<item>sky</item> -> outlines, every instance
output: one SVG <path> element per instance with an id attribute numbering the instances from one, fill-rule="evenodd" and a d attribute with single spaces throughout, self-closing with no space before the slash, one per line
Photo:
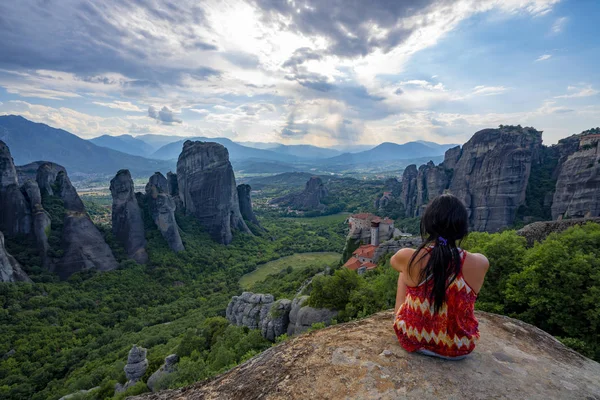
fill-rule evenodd
<path id="1" fill-rule="evenodd" d="M 442 143 L 464 143 L 478 130 L 505 124 L 531 126 L 543 131 L 547 145 L 600 124 L 600 2 L 595 0 L 332 0 L 178 1 L 148 0 L 108 0 L 101 2 L 73 0 L 21 0 L 0 2 L 0 114 L 15 114 L 65 130 L 85 138 L 107 135 L 166 134 L 184 136 L 227 137 L 233 140 L 326 146 L 426 140 Z"/>

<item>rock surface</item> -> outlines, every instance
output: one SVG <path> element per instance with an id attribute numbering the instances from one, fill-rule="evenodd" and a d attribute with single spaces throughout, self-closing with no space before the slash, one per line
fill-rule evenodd
<path id="1" fill-rule="evenodd" d="M 566 160 L 561 164 L 552 205 L 552 218 L 569 218 L 600 217 L 600 140 L 591 145 L 582 146 L 575 152 L 568 156 Z"/>
<path id="2" fill-rule="evenodd" d="M 153 392 L 157 392 L 157 385 L 161 379 L 171 373 L 175 370 L 175 366 L 179 360 L 179 357 L 175 354 L 171 354 L 165 358 L 164 364 L 156 371 L 149 377 L 146 383 L 149 389 Z"/>
<path id="3" fill-rule="evenodd" d="M 255 215 L 253 211 L 251 197 L 251 189 L 250 185 L 246 184 L 239 184 L 237 188 L 240 210 L 242 216 L 245 220 L 250 222 L 256 225 L 260 225 L 258 220 Z"/>
<path id="4" fill-rule="evenodd" d="M 315 323 L 321 322 L 329 325 L 332 319 L 337 315 L 336 311 L 325 309 L 316 309 L 305 305 L 308 296 L 296 298 L 292 301 L 285 299 L 275 301 L 273 296 L 269 294 L 255 294 L 248 291 L 239 296 L 234 296 L 228 305 L 226 312 L 226 317 L 231 324 L 247 327 L 251 329 L 260 329 L 262 336 L 269 340 L 273 341 L 279 336 L 286 333 L 290 335 L 298 334 L 308 329 Z"/>
<path id="5" fill-rule="evenodd" d="M 28 276 L 22 269 L 20 264 L 7 252 L 5 248 L 4 235 L 0 231 L 0 282 L 32 282 Z"/>
<path id="6" fill-rule="evenodd" d="M 517 234 L 526 238 L 529 247 L 533 246 L 537 242 L 541 242 L 547 238 L 552 233 L 559 233 L 573 226 L 582 225 L 589 222 L 600 223 L 600 217 L 590 218 L 572 219 L 557 221 L 536 222 L 528 225 L 517 231 Z"/>
<path id="7" fill-rule="evenodd" d="M 229 244 L 233 238 L 232 231 L 236 229 L 246 233 L 251 233 L 244 221 L 240 211 L 235 177 L 227 149 L 220 144 L 209 142 L 193 142 L 188 140 L 184 143 L 183 150 L 179 157 L 177 165 L 177 178 L 179 195 L 186 214 L 195 216 L 213 238 L 220 243 Z"/>
<path id="8" fill-rule="evenodd" d="M 57 164 L 49 162 L 41 162 L 37 170 L 36 176 L 36 180 L 40 189 L 41 195 L 54 195 L 53 185 L 55 184 L 57 177 L 59 172 L 66 172 L 65 168 Z"/>
<path id="9" fill-rule="evenodd" d="M 417 236 L 413 237 L 409 237 L 396 240 L 389 240 L 382 243 L 378 246 L 375 252 L 373 259 L 373 263 L 378 263 L 381 258 L 382 257 L 387 254 L 394 254 L 398 251 L 403 248 L 416 248 L 422 243 L 422 239 Z"/>
<path id="10" fill-rule="evenodd" d="M 337 325 L 294 338 L 268 350 L 237 367 L 209 381 L 201 382 L 185 388 L 132 397 L 139 400 L 262 399 L 460 399 L 527 399 L 536 400 L 559 399 L 596 399 L 600 397 L 600 365 L 570 350 L 546 333 L 532 326 L 510 318 L 476 311 L 480 324 L 481 338 L 475 351 L 464 361 L 451 362 L 406 352 L 399 345 L 392 329 L 393 311 L 386 311 L 358 321 Z"/>
<path id="11" fill-rule="evenodd" d="M 123 245 L 129 257 L 141 264 L 145 264 L 148 260 L 148 255 L 145 248 L 146 244 L 144 225 L 141 209 L 135 196 L 134 185 L 132 178 L 128 170 L 120 170 L 110 182 L 110 189 L 113 200 L 112 211 L 112 227 L 113 233 L 118 241 Z"/>
<path id="12" fill-rule="evenodd" d="M 125 373 L 126 377 L 129 381 L 137 381 L 144 376 L 148 366 L 147 353 L 147 349 L 134 345 L 130 351 L 128 355 L 127 363 L 124 368 Z"/>
<path id="13" fill-rule="evenodd" d="M 50 216 L 45 210 L 42 205 L 42 200 L 40 190 L 38 184 L 34 181 L 28 180 L 22 185 L 22 190 L 25 194 L 27 200 L 29 204 L 32 218 L 32 233 L 35 239 L 36 245 L 42 259 L 42 263 L 45 268 L 49 268 L 50 260 L 47 255 L 49 250 L 48 237 L 48 233 L 51 227 L 51 220 Z"/>
<path id="14" fill-rule="evenodd" d="M 271 204 L 280 204 L 278 205 L 289 207 L 296 210 L 307 211 L 312 211 L 324 209 L 324 205 L 320 202 L 328 195 L 328 191 L 320 178 L 315 176 L 310 178 L 305 187 L 304 191 L 297 193 L 293 193 L 271 200 Z"/>
<path id="15" fill-rule="evenodd" d="M 30 207 L 19 187 L 19 183 L 15 166 L 9 148 L 4 142 L 0 141 L 0 230 L 9 237 L 24 235 L 29 235 L 31 232 L 31 212 Z"/>
<path id="16" fill-rule="evenodd" d="M 158 171 L 150 179 L 146 187 L 146 199 L 150 213 L 154 222 L 171 249 L 177 252 L 185 250 L 180 234 L 178 225 L 176 221 L 175 214 L 176 206 L 172 196 L 168 194 L 169 189 L 166 178 Z"/>
<path id="17" fill-rule="evenodd" d="M 105 241 L 102 235 L 93 223 L 88 215 L 82 202 L 64 170 L 58 172 L 55 185 L 58 190 L 56 194 L 63 200 L 65 208 L 64 224 L 61 241 L 61 245 L 64 253 L 63 257 L 56 261 L 52 267 L 52 271 L 57 273 L 62 280 L 77 272 L 94 268 L 100 271 L 107 271 L 116 269 L 118 265 L 110 248 Z"/>
<path id="18" fill-rule="evenodd" d="M 421 215 L 422 211 L 431 199 L 447 190 L 462 200 L 465 204 L 469 213 L 469 221 L 472 230 L 495 232 L 514 223 L 518 208 L 525 203 L 525 196 L 533 161 L 537 162 L 542 145 L 541 133 L 532 128 L 510 127 L 495 129 L 485 129 L 478 132 L 459 150 L 455 147 L 447 151 L 444 162 L 437 167 L 432 163 L 423 166 L 416 172 L 416 166 L 407 167 L 403 176 L 403 192 L 401 198 L 406 210 L 406 216 L 413 217 Z"/>

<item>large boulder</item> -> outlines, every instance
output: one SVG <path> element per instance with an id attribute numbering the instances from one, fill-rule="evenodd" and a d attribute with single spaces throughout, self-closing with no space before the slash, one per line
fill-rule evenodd
<path id="1" fill-rule="evenodd" d="M 289 207 L 296 210 L 307 211 L 316 211 L 321 210 L 325 207 L 322 201 L 328 194 L 328 190 L 322 182 L 321 178 L 314 176 L 307 181 L 304 191 L 297 193 L 293 193 L 271 200 L 270 204 L 277 204 L 281 206 Z"/>
<path id="2" fill-rule="evenodd" d="M 240 209 L 241 214 L 244 219 L 256 225 L 259 225 L 258 219 L 256 217 L 253 211 L 251 197 L 251 189 L 250 185 L 246 184 L 241 184 L 237 186 Z"/>
<path id="3" fill-rule="evenodd" d="M 4 235 L 0 231 L 0 282 L 32 282 L 28 276 L 22 269 L 20 264 L 7 252 L 5 248 Z"/>
<path id="4" fill-rule="evenodd" d="M 394 314 L 391 310 L 376 314 L 368 318 L 334 326 L 309 333 L 271 348 L 241 365 L 211 380 L 200 382 L 185 388 L 131 397 L 132 400 L 261 399 L 419 399 L 428 400 L 463 399 L 467 400 L 490 399 L 600 399 L 600 364 L 584 357 L 567 348 L 551 336 L 539 329 L 515 319 L 477 311 L 476 315 L 480 323 L 481 338 L 474 352 L 463 361 L 451 362 L 404 351 L 399 345 L 392 328 Z"/>
<path id="5" fill-rule="evenodd" d="M 172 197 L 168 193 L 167 179 L 158 171 L 150 179 L 146 187 L 146 199 L 150 213 L 154 222 L 171 249 L 177 252 L 185 250 L 179 231 L 179 228 L 175 218 L 176 205 Z"/>
<path id="6" fill-rule="evenodd" d="M 336 317 L 338 313 L 337 311 L 323 308 L 316 308 L 306 305 L 308 300 L 308 296 L 295 297 L 292 302 L 289 317 L 289 323 L 287 331 L 287 335 L 296 335 L 302 333 L 311 328 L 314 323 L 323 323 L 327 325 L 331 324 L 332 320 Z"/>
<path id="7" fill-rule="evenodd" d="M 127 381 L 124 385 L 117 383 L 115 387 L 115 394 L 124 392 L 129 388 L 137 383 L 144 375 L 148 367 L 148 361 L 146 357 L 147 353 L 147 349 L 134 345 L 128 355 L 127 363 L 124 368 Z"/>
<path id="8" fill-rule="evenodd" d="M 143 218 L 141 209 L 135 196 L 134 183 L 128 170 L 120 170 L 110 182 L 110 189 L 113 200 L 112 211 L 112 227 L 113 233 L 117 239 L 124 247 L 129 257 L 142 265 L 148 261 L 148 255 L 145 248 L 146 243 Z"/>
<path id="9" fill-rule="evenodd" d="M 146 383 L 148 387 L 152 392 L 156 392 L 158 388 L 157 385 L 160 381 L 162 379 L 174 371 L 179 358 L 176 354 L 171 354 L 165 358 L 164 364 L 156 371 L 149 377 Z"/>
<path id="10" fill-rule="evenodd" d="M 232 231 L 236 229 L 246 233 L 251 233 L 240 212 L 237 188 L 234 174 L 227 149 L 220 144 L 209 142 L 193 142 L 188 140 L 184 143 L 183 150 L 179 157 L 177 165 L 177 175 L 178 189 L 181 201 L 187 215 L 193 215 L 214 239 L 223 244 L 229 244 L 233 238 Z"/>
<path id="11" fill-rule="evenodd" d="M 535 222 L 527 225 L 521 229 L 517 231 L 518 235 L 522 236 L 527 240 L 528 246 L 532 246 L 537 242 L 541 242 L 547 238 L 552 233 L 559 233 L 573 226 L 582 225 L 591 222 L 600 224 L 600 217 L 590 218 L 571 219 L 556 221 Z"/>

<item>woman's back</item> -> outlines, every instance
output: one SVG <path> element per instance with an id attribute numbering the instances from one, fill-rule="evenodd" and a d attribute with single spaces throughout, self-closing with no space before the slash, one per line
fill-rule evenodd
<path id="1" fill-rule="evenodd" d="M 460 250 L 461 264 L 458 274 L 449 277 L 445 295 L 445 301 L 439 310 L 435 312 L 431 296 L 430 279 L 419 283 L 420 268 L 414 268 L 411 272 L 406 274 L 406 292 L 404 301 L 397 312 L 394 327 L 400 343 L 407 351 L 428 351 L 437 355 L 454 358 L 468 354 L 474 349 L 476 340 L 479 336 L 477 320 L 474 315 L 474 306 L 477 296 L 478 290 L 483 282 L 481 271 L 479 256 Z M 421 270 L 427 262 L 427 254 L 420 258 Z M 398 256 L 406 256 L 415 250 L 406 249 Z M 466 278 L 465 273 L 471 274 L 471 279 Z"/>

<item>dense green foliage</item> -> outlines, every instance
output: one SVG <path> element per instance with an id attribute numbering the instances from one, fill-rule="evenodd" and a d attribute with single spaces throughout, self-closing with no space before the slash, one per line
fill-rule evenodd
<path id="1" fill-rule="evenodd" d="M 472 252 L 478 252 L 486 255 L 490 262 L 490 268 L 476 305 L 478 309 L 504 314 L 529 322 L 556 336 L 567 345 L 595 360 L 600 360 L 600 258 L 600 225 L 590 223 L 582 227 L 574 227 L 560 234 L 552 234 L 542 243 L 527 249 L 525 240 L 512 231 L 494 234 L 472 232 L 462 246 Z M 371 314 L 377 311 L 390 308 L 394 305 L 398 275 L 385 260 L 377 269 L 360 276 L 344 268 L 337 270 L 332 276 L 321 276 L 313 279 L 310 304 L 315 307 L 330 307 L 341 311 L 338 320 L 342 321 Z"/>
<path id="2" fill-rule="evenodd" d="M 129 349 L 135 343 L 148 348 L 148 376 L 161 365 L 165 356 L 174 352 L 190 329 L 201 337 L 201 328 L 207 317 L 222 316 L 230 297 L 241 292 L 238 281 L 242 275 L 255 269 L 257 265 L 291 254 L 305 252 L 338 251 L 343 247 L 344 223 L 319 219 L 286 219 L 265 217 L 260 220 L 269 233 L 259 237 L 236 233 L 233 244 L 225 246 L 214 243 L 195 220 L 177 215 L 186 251 L 179 254 L 171 252 L 159 232 L 147 221 L 149 228 L 147 234 L 150 262 L 145 267 L 124 259 L 122 251 L 115 243 L 109 228 L 100 227 L 121 265 L 118 270 L 106 273 L 84 272 L 73 275 L 67 282 L 44 281 L 33 271 L 34 284 L 0 284 L 0 399 L 57 399 L 63 395 L 100 385 L 103 398 L 112 396 L 115 382 L 125 382 L 123 369 Z M 266 346 L 255 334 L 231 327 L 225 333 L 217 348 L 203 348 L 183 359 L 173 382 L 165 382 L 167 386 L 184 385 L 227 368 Z M 1 357 L 14 349 L 14 354 Z"/>

